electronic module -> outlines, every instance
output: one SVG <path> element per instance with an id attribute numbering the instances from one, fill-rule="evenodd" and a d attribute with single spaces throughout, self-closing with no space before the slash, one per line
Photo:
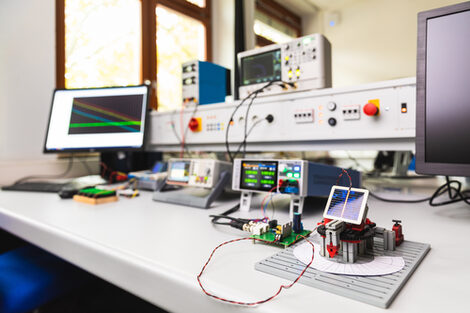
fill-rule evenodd
<path id="1" fill-rule="evenodd" d="M 194 104 L 199 105 L 224 102 L 226 96 L 231 94 L 230 70 L 216 64 L 208 62 L 194 60 L 182 64 L 182 94 L 184 106 L 190 106 Z"/>
<path id="2" fill-rule="evenodd" d="M 168 163 L 167 178 L 167 184 L 186 186 L 208 188 L 214 187 L 217 183 L 220 176 L 220 173 L 225 172 L 231 173 L 232 169 L 231 163 L 212 159 L 170 159 Z"/>
<path id="3" fill-rule="evenodd" d="M 308 196 L 328 196 L 332 185 L 338 180 L 338 176 L 342 173 L 342 169 L 335 166 L 320 164 L 303 160 L 280 160 L 266 159 L 262 160 L 250 159 L 234 159 L 233 169 L 232 190 L 242 191 L 240 203 L 241 210 L 247 211 L 250 209 L 252 193 L 257 192 L 279 193 L 291 196 L 290 213 L 292 219 L 295 212 L 302 213 L 304 199 Z M 352 170 L 348 172 L 351 177 L 353 186 L 359 187 L 361 183 L 361 176 L 359 172 Z M 346 182 L 347 177 L 342 177 L 338 181 Z"/>
<path id="4" fill-rule="evenodd" d="M 178 159 L 169 159 L 168 164 L 166 182 L 154 193 L 153 200 L 158 201 L 186 205 L 203 208 L 209 208 L 212 202 L 218 198 L 230 185 L 232 167 L 231 163 L 212 159 L 187 159 L 182 158 Z"/>
<path id="5" fill-rule="evenodd" d="M 238 59 L 240 76 L 240 86 L 239 88 L 240 98 L 244 98 L 264 86 L 270 82 L 276 82 L 259 93 L 260 96 L 331 87 L 331 46 L 328 40 L 322 34 L 314 34 L 298 38 L 290 42 L 282 44 L 274 44 L 264 47 L 252 50 L 242 52 L 237 55 Z"/>

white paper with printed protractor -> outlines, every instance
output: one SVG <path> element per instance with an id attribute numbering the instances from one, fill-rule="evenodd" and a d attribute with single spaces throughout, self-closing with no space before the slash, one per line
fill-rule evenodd
<path id="1" fill-rule="evenodd" d="M 405 263 L 403 257 L 380 256 L 376 256 L 370 260 L 359 259 L 357 263 L 342 263 L 334 261 L 331 261 L 321 256 L 319 252 L 321 248 L 319 244 L 314 243 L 315 249 L 315 254 L 314 259 L 310 267 L 320 271 L 336 274 L 359 276 L 374 276 L 391 274 L 399 271 L 404 267 Z M 312 245 L 305 243 L 296 247 L 293 252 L 296 258 L 304 264 L 308 264 L 312 257 Z"/>

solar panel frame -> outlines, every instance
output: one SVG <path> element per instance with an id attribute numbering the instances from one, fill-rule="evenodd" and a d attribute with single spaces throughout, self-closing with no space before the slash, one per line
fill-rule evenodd
<path id="1" fill-rule="evenodd" d="M 359 225 L 362 223 L 366 210 L 367 202 L 369 191 L 365 189 L 355 188 L 351 188 L 351 191 L 363 193 L 363 197 L 361 205 L 357 219 L 350 219 L 333 215 L 328 214 L 332 200 L 334 194 L 336 190 L 348 190 L 350 187 L 336 186 L 332 186 L 324 212 L 323 217 L 329 219 L 338 220 L 353 224 Z"/>

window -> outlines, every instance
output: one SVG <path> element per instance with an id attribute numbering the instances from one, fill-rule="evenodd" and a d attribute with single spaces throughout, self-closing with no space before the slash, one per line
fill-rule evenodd
<path id="1" fill-rule="evenodd" d="M 182 94 L 181 84 L 182 80 L 181 64 L 187 61 L 195 59 L 205 60 L 205 31 L 203 23 L 199 21 L 164 6 L 158 5 L 156 9 L 157 23 L 157 76 L 158 78 L 157 97 L 159 101 L 159 110 L 165 110 L 170 109 L 181 104 Z"/>
<path id="2" fill-rule="evenodd" d="M 300 36 L 301 34 L 301 18 L 277 2 L 270 0 L 256 0 L 256 4 L 254 26 L 254 30 L 256 37 L 256 46 L 260 47 L 275 43 L 281 43 L 289 41 Z"/>
<path id="3" fill-rule="evenodd" d="M 152 82 L 152 107 L 163 110 L 174 109 L 181 106 L 181 63 L 194 59 L 211 60 L 211 47 L 210 43 L 211 33 L 210 0 L 56 0 L 56 12 L 57 36 L 56 40 L 57 58 L 56 83 L 58 88 L 74 88 L 133 85 L 140 84 L 147 80 Z"/>
<path id="4" fill-rule="evenodd" d="M 104 3 L 96 1 L 83 1 L 65 0 L 65 88 L 72 88 L 135 85 L 141 83 L 141 6 L 139 0 L 108 1 Z"/>

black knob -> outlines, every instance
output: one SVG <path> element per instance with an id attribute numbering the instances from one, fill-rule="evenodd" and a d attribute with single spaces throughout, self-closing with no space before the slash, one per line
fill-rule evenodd
<path id="1" fill-rule="evenodd" d="M 328 120 L 328 124 L 331 126 L 335 126 L 337 124 L 337 120 L 334 118 L 329 118 Z"/>

